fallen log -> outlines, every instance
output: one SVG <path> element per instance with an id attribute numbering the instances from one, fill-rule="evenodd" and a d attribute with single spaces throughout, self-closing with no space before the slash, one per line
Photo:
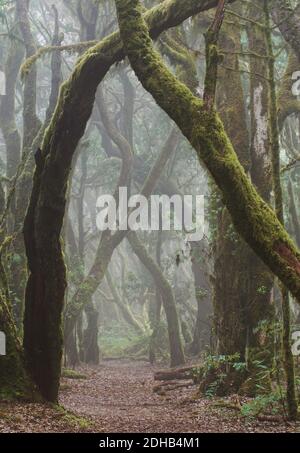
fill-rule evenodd
<path id="1" fill-rule="evenodd" d="M 185 384 L 180 384 L 164 385 L 155 385 L 153 388 L 153 393 L 158 393 L 158 394 L 162 392 L 164 393 L 167 392 L 171 392 L 175 390 L 180 389 L 192 387 L 195 385 L 192 380 L 188 382 L 183 383 Z"/>
<path id="2" fill-rule="evenodd" d="M 157 381 L 162 381 L 183 380 L 192 379 L 194 378 L 194 374 L 195 368 L 200 367 L 196 365 L 192 365 L 194 366 L 191 366 L 180 368 L 166 370 L 162 370 L 158 371 L 154 374 L 154 380 Z"/>
<path id="3" fill-rule="evenodd" d="M 283 416 L 277 415 L 258 415 L 257 418 L 257 420 L 264 422 L 277 423 L 282 423 L 285 421 Z"/>
<path id="4" fill-rule="evenodd" d="M 166 381 L 154 386 L 153 388 L 153 392 L 156 393 L 160 393 L 161 391 L 166 392 L 175 390 L 181 388 L 186 388 L 194 386 L 194 382 L 191 380 L 189 380 L 184 382 L 178 383 L 178 381 Z"/>

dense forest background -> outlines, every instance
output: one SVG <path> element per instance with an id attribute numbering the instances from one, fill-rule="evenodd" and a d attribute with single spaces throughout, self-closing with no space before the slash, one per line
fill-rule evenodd
<path id="1" fill-rule="evenodd" d="M 200 398 L 217 400 L 219 405 L 249 418 L 284 423 L 298 418 L 300 334 L 300 165 L 300 2 L 291 0 L 218 1 L 212 0 L 143 0 L 0 0 L 0 285 L 0 330 L 6 337 L 6 354 L 0 356 L 0 396 L 3 401 L 59 401 L 60 379 L 80 378 L 111 363 L 113 388 L 117 364 L 129 383 L 128 369 L 134 374 L 152 365 L 158 385 L 154 386 L 155 398 L 173 391 L 183 393 L 190 387 Z M 141 195 L 150 200 L 151 195 L 180 196 L 185 210 L 184 195 L 205 195 L 205 232 L 201 241 L 190 241 L 188 231 L 165 231 L 160 224 L 156 231 L 98 230 L 97 226 L 97 199 L 104 194 L 112 194 L 118 203 L 119 188 L 127 187 L 128 196 Z"/>

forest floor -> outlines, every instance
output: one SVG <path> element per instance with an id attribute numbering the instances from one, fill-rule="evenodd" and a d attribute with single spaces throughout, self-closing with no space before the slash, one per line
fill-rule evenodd
<path id="1" fill-rule="evenodd" d="M 217 407 L 218 399 L 198 398 L 196 394 L 196 387 L 180 388 L 167 392 L 153 392 L 154 384 L 153 373 L 159 369 L 143 362 L 115 361 L 104 362 L 98 367 L 84 367 L 78 370 L 82 375 L 82 379 L 63 378 L 61 388 L 60 403 L 65 409 L 40 404 L 10 403 L 0 403 L 0 432 L 86 432 L 121 433 L 125 432 L 156 433 L 182 433 L 275 432 L 300 432 L 300 424 L 285 423 L 281 421 L 261 421 L 245 419 L 239 412 L 223 407 Z M 229 399 L 228 404 L 233 402 Z"/>

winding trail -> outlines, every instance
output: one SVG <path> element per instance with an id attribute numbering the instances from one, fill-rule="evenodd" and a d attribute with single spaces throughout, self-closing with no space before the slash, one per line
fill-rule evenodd
<path id="1" fill-rule="evenodd" d="M 60 402 L 68 409 L 79 415 L 92 419 L 96 432 L 117 433 L 131 432 L 152 433 L 189 433 L 226 432 L 285 432 L 300 429 L 293 425 L 245 421 L 236 411 L 215 407 L 215 401 L 204 398 L 196 399 L 196 387 L 182 388 L 161 394 L 153 393 L 153 372 L 158 369 L 142 362 L 110 361 L 102 363 L 98 368 L 83 368 L 79 370 L 86 375 L 87 379 L 76 380 L 70 379 L 63 379 Z"/>

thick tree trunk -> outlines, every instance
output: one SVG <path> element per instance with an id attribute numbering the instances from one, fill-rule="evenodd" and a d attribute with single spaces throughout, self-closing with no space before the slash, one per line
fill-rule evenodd
<path id="1" fill-rule="evenodd" d="M 265 365 L 271 365 L 272 351 L 269 340 L 262 344 L 261 339 L 269 336 L 262 334 L 261 329 L 265 328 L 269 332 L 273 319 L 272 315 L 271 292 L 273 281 L 265 266 L 244 241 L 236 235 L 227 210 L 225 209 L 217 220 L 217 235 L 214 248 L 215 258 L 215 277 L 214 281 L 215 289 L 214 299 L 215 317 L 215 329 L 217 336 L 219 354 L 228 355 L 239 353 L 241 362 L 248 360 L 248 365 L 251 369 L 250 362 L 256 360 L 258 351 L 264 351 L 265 357 Z M 252 181 L 261 195 L 269 202 L 271 187 L 269 174 L 268 155 L 268 136 L 259 135 L 259 131 L 267 129 L 266 117 L 263 116 L 263 109 L 267 110 L 268 86 L 259 79 L 258 88 L 253 86 L 256 81 L 254 74 L 266 74 L 266 66 L 262 59 L 251 59 L 251 104 L 252 110 L 251 156 L 249 152 L 249 137 L 245 112 L 244 95 L 240 73 L 223 69 L 219 70 L 219 92 L 217 98 L 218 107 L 226 130 L 229 135 L 246 172 L 250 172 Z M 237 23 L 233 30 L 225 26 L 220 38 L 222 45 L 230 54 L 226 56 L 225 66 L 237 70 L 239 66 L 238 54 L 240 50 L 240 34 Z M 259 53 L 265 54 L 264 37 L 260 30 L 252 25 L 249 42 L 251 50 L 259 48 Z M 255 387 L 255 378 L 251 389 L 247 389 L 252 394 Z M 258 47 L 254 47 L 252 38 L 255 38 Z M 238 385 L 242 384 L 238 375 Z M 253 101 L 253 96 L 257 98 Z"/>
<path id="2" fill-rule="evenodd" d="M 267 62 L 260 58 L 250 58 L 250 97 L 251 119 L 251 137 L 250 150 L 251 162 L 250 173 L 251 179 L 258 192 L 265 201 L 270 205 L 272 186 L 270 152 L 270 143 L 267 123 L 269 102 L 268 96 L 267 69 Z M 252 360 L 259 359 L 264 361 L 265 365 L 271 367 L 273 358 L 273 341 L 272 328 L 274 317 L 274 302 L 272 296 L 272 289 L 274 285 L 274 278 L 260 258 L 251 252 L 249 262 L 249 294 L 248 317 L 251 328 L 248 332 L 248 347 Z M 250 11 L 254 23 L 248 29 L 249 48 L 250 52 L 257 52 L 262 55 L 266 55 L 267 51 L 263 28 L 254 24 L 262 17 L 259 9 L 260 1 L 256 0 Z M 260 131 L 265 131 L 264 135 Z M 258 328 L 261 324 L 262 328 Z"/>
<path id="3" fill-rule="evenodd" d="M 279 221 L 284 225 L 283 195 L 280 174 L 280 147 L 279 130 L 277 112 L 277 98 L 275 76 L 275 67 L 270 17 L 269 0 L 264 0 L 265 24 L 265 31 L 267 44 L 268 66 L 269 92 L 270 102 L 269 117 L 269 121 L 271 144 L 273 186 L 276 212 Z M 281 285 L 283 323 L 283 333 L 282 337 L 283 349 L 283 361 L 286 375 L 287 389 L 287 402 L 289 418 L 296 421 L 298 414 L 298 404 L 296 392 L 296 388 L 294 362 L 291 346 L 290 335 L 291 335 L 290 312 L 289 293 L 288 288 Z"/>
<path id="4" fill-rule="evenodd" d="M 239 353 L 241 362 L 245 360 L 247 315 L 245 308 L 249 298 L 248 289 L 248 261 L 249 253 L 248 246 L 236 234 L 227 209 L 221 207 L 215 226 L 217 231 L 214 243 L 214 295 L 213 299 L 214 309 L 214 325 L 217 338 L 217 353 L 224 355 Z M 237 22 L 232 30 L 228 26 L 224 26 L 219 40 L 226 52 L 224 66 L 236 70 L 232 71 L 221 68 L 219 72 L 219 81 L 217 95 L 217 106 L 225 128 L 237 152 L 239 160 L 245 169 L 249 170 L 248 136 L 244 102 L 244 96 L 237 54 L 240 50 L 240 32 Z"/>

